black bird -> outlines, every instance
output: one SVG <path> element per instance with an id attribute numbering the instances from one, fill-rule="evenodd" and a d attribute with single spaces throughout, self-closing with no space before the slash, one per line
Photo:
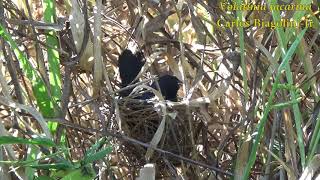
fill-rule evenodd
<path id="1" fill-rule="evenodd" d="M 161 93 L 165 99 L 165 100 L 176 101 L 177 101 L 177 93 L 180 87 L 179 84 L 181 83 L 180 81 L 177 77 L 170 75 L 164 75 L 159 78 L 158 82 L 160 89 Z M 150 86 L 153 88 L 159 90 L 157 87 L 156 82 L 155 82 Z"/>
<path id="2" fill-rule="evenodd" d="M 180 85 L 181 81 L 176 77 L 171 75 L 163 75 L 158 79 L 158 83 L 160 88 L 160 91 L 165 100 L 176 101 L 177 101 L 177 93 L 180 87 Z M 141 95 L 142 96 L 136 97 L 139 99 L 145 100 L 153 98 L 155 95 L 151 92 L 146 92 Z M 157 90 L 159 90 L 158 86 L 157 86 L 156 82 L 151 83 L 151 87 Z"/>
<path id="3" fill-rule="evenodd" d="M 121 81 L 121 88 L 125 87 L 131 83 L 135 83 L 139 80 L 133 81 L 136 77 L 140 71 L 144 64 L 143 59 L 143 54 L 140 52 L 134 55 L 130 50 L 126 49 L 120 54 L 119 58 L 118 63 Z M 175 76 L 169 75 L 163 75 L 158 79 L 158 83 L 160 88 L 160 90 L 165 99 L 165 100 L 176 101 L 177 101 L 177 91 L 179 90 L 179 86 L 180 82 Z M 154 94 L 150 92 L 147 92 L 136 98 L 139 99 L 145 100 L 154 97 Z M 129 95 L 132 92 L 133 88 L 131 88 L 131 89 L 120 92 L 120 96 L 125 97 Z M 156 82 L 153 82 L 151 86 L 153 88 L 159 90 L 156 84 Z"/>
<path id="4" fill-rule="evenodd" d="M 133 82 L 133 81 L 136 77 L 140 71 L 144 64 L 143 60 L 143 56 L 142 53 L 133 54 L 130 50 L 126 49 L 121 53 L 121 54 L 119 57 L 118 63 L 121 81 L 121 86 L 122 88 L 125 87 L 131 83 L 135 83 L 138 81 Z M 133 89 L 131 89 L 124 91 L 120 92 L 120 95 L 123 97 L 127 96 L 131 93 Z"/>

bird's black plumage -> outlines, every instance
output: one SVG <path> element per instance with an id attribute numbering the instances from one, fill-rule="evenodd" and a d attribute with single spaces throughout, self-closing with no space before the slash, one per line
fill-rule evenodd
<path id="1" fill-rule="evenodd" d="M 122 86 L 124 87 L 131 83 L 136 77 L 140 71 L 144 64 L 143 60 L 142 62 L 143 56 L 139 53 L 138 52 L 135 56 L 131 51 L 127 49 L 123 51 L 119 57 L 119 61 L 118 62 L 120 74 L 121 82 Z"/>
<path id="2" fill-rule="evenodd" d="M 121 87 L 125 87 L 131 83 L 135 83 L 138 81 L 133 82 L 133 81 L 139 73 L 144 64 L 143 60 L 143 56 L 142 53 L 137 53 L 135 56 L 130 50 L 126 49 L 120 54 L 118 62 L 120 76 L 121 80 Z M 119 94 L 122 96 L 127 96 L 131 93 L 132 89 L 128 89 L 130 90 L 123 91 Z"/>
<path id="3" fill-rule="evenodd" d="M 177 101 L 177 93 L 180 87 L 179 84 L 180 84 L 180 80 L 176 77 L 171 75 L 163 75 L 158 79 L 159 89 L 158 87 L 155 81 L 151 85 L 151 87 L 157 90 L 159 90 L 160 87 L 160 91 L 165 100 L 176 101 Z M 139 96 L 138 99 L 142 99 L 144 100 L 149 99 L 154 97 L 154 94 L 151 92 L 146 92 Z"/>
<path id="4" fill-rule="evenodd" d="M 180 87 L 179 84 L 180 84 L 180 80 L 176 77 L 171 75 L 164 75 L 159 78 L 158 82 L 160 89 L 161 93 L 165 99 L 165 100 L 176 101 L 177 101 L 177 93 Z M 158 89 L 155 81 L 151 86 L 153 88 Z"/>
<path id="5" fill-rule="evenodd" d="M 130 50 L 126 49 L 120 54 L 118 62 L 121 81 L 121 87 L 125 87 L 131 83 L 136 83 L 137 81 L 133 82 L 133 81 L 136 77 L 145 63 L 141 60 L 143 59 L 143 54 L 141 53 L 140 52 L 134 55 Z M 160 90 L 165 99 L 165 100 L 176 101 L 177 101 L 177 92 L 179 89 L 179 85 L 180 81 L 174 76 L 170 75 L 163 75 L 158 79 L 158 83 L 160 88 Z M 154 94 L 150 92 L 147 92 L 136 98 L 145 100 L 154 97 Z M 120 96 L 125 97 L 129 95 L 132 91 L 134 89 L 131 89 L 120 92 Z M 157 84 L 156 86 L 156 82 L 153 82 L 151 86 L 153 88 L 159 90 Z"/>

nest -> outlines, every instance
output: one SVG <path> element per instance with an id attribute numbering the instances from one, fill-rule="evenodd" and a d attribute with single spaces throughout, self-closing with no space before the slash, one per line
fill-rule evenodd
<path id="1" fill-rule="evenodd" d="M 165 130 L 157 147 L 175 154 L 186 157 L 190 157 L 191 152 L 195 146 L 192 144 L 197 138 L 199 133 L 195 133 L 194 131 L 201 121 L 194 111 L 188 115 L 185 106 L 181 105 L 182 106 L 168 107 L 167 105 L 167 115 L 165 115 L 166 121 Z M 154 104 L 134 99 L 126 99 L 119 102 L 120 114 L 124 134 L 130 137 L 145 143 L 150 143 L 160 124 L 163 118 L 163 116 L 160 109 L 155 108 Z M 145 156 L 147 149 L 143 147 L 129 143 L 124 143 L 122 147 L 132 162 L 137 162 L 140 166 L 146 163 L 144 155 Z M 156 152 L 151 159 L 151 163 L 156 163 L 157 167 L 163 170 L 164 164 L 163 159 L 161 154 Z M 176 159 L 170 157 L 165 158 L 172 164 L 177 165 L 181 162 Z M 190 117 L 191 127 L 189 125 L 189 119 Z"/>

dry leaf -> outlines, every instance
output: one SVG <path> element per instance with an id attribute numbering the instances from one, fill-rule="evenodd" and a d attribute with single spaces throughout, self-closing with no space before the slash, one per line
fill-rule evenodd
<path id="1" fill-rule="evenodd" d="M 193 7 L 194 5 L 189 1 L 191 0 L 188 0 L 188 5 L 190 10 L 191 20 L 193 26 L 198 38 L 198 40 L 201 44 L 205 44 L 206 42 L 206 35 L 207 37 L 206 33 L 205 26 L 202 22 L 199 17 L 196 16 L 194 11 L 195 11 Z"/>
<path id="2" fill-rule="evenodd" d="M 141 169 L 140 170 L 140 176 L 136 179 L 141 180 L 154 180 L 155 178 L 156 171 L 155 169 L 155 165 L 153 164 L 147 164 Z"/>
<path id="3" fill-rule="evenodd" d="M 316 154 L 308 165 L 304 170 L 300 178 L 298 179 L 300 180 L 315 179 L 319 179 L 320 177 L 320 172 L 319 174 L 320 168 L 320 154 Z"/>
<path id="4" fill-rule="evenodd" d="M 2 104 L 6 106 L 10 107 L 14 109 L 20 109 L 25 111 L 34 117 L 38 122 L 43 131 L 48 139 L 52 139 L 51 134 L 48 128 L 48 126 L 42 115 L 35 109 L 29 106 L 17 103 L 12 100 L 7 98 L 8 97 L 0 96 L 0 104 Z"/>
<path id="5" fill-rule="evenodd" d="M 83 14 L 81 13 L 81 9 L 77 1 L 75 0 L 71 0 L 71 12 L 69 17 L 71 30 L 72 32 L 73 39 L 76 47 L 77 53 L 81 53 L 80 52 L 84 37 L 84 33 L 87 33 L 84 31 L 85 27 L 85 22 Z M 89 35 L 87 44 L 82 55 L 80 59 L 80 68 L 84 70 L 90 72 L 92 71 L 93 63 L 93 44 Z"/>
<path id="6" fill-rule="evenodd" d="M 164 12 L 150 20 L 149 21 L 145 20 L 145 24 L 143 30 L 144 28 L 144 34 L 146 38 L 147 39 L 150 34 L 159 30 L 164 27 L 165 22 L 169 15 L 170 15 L 174 12 L 170 11 L 166 11 Z"/>
<path id="7" fill-rule="evenodd" d="M 245 168 L 247 164 L 247 160 L 249 155 L 250 149 L 250 141 L 248 140 L 243 142 L 239 150 L 239 151 L 236 162 L 235 173 L 235 180 L 241 180 L 242 176 L 243 178 L 243 173 Z"/>

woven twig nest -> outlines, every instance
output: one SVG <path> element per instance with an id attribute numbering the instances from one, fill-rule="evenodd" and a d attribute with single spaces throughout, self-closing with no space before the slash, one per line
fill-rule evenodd
<path id="1" fill-rule="evenodd" d="M 194 145 L 192 144 L 198 136 L 198 134 L 194 132 L 200 121 L 195 112 L 188 115 L 185 104 L 178 106 L 170 107 L 166 106 L 166 110 L 167 114 L 165 115 L 166 121 L 165 129 L 161 137 L 161 139 L 157 147 L 170 152 L 186 157 L 190 157 L 190 154 Z M 122 129 L 125 134 L 130 137 L 145 143 L 150 143 L 154 136 L 164 116 L 161 111 L 161 108 L 157 108 L 153 103 L 146 103 L 148 102 L 128 98 L 120 101 L 119 105 Z M 130 159 L 142 165 L 146 163 L 144 155 L 145 156 L 147 149 L 137 145 L 133 145 L 129 143 L 124 143 L 123 146 Z M 163 164 L 161 156 L 158 152 L 152 156 L 151 161 L 156 163 L 158 167 Z M 179 161 L 167 158 L 172 164 L 177 164 Z M 191 126 L 189 126 L 189 118 L 190 118 Z"/>

